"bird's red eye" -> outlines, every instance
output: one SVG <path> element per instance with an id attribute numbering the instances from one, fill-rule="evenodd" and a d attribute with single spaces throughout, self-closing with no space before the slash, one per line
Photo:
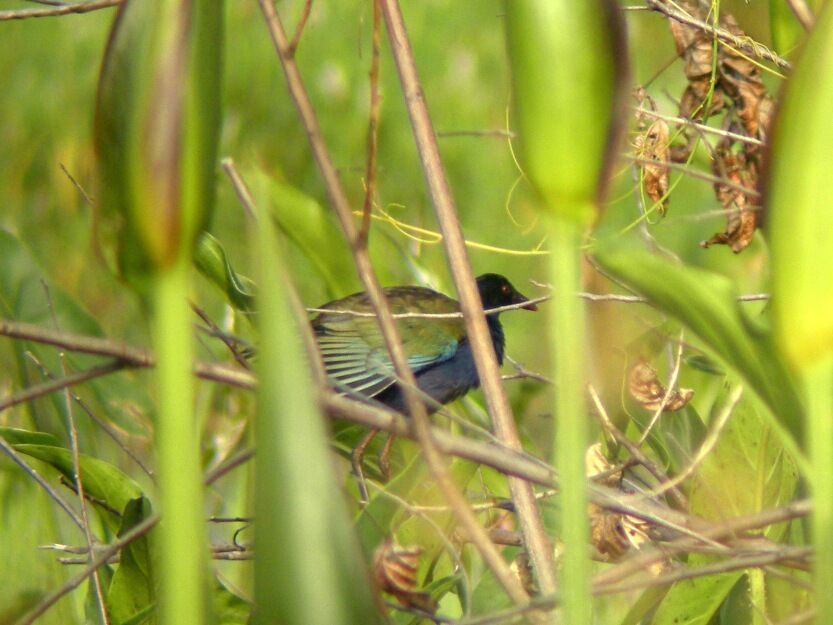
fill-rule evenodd
<path id="1" fill-rule="evenodd" d="M 508 285 L 503 285 L 501 288 L 501 289 L 504 294 L 508 294 L 510 293 L 510 289 Z"/>

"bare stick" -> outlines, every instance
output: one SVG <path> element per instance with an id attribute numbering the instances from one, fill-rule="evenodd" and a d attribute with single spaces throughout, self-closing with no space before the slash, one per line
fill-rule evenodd
<path id="1" fill-rule="evenodd" d="M 482 385 L 497 436 L 512 448 L 521 450 L 521 444 L 501 377 L 467 252 L 453 197 L 443 170 L 435 134 L 418 76 L 405 24 L 397 0 L 381 0 L 391 48 L 397 68 L 422 166 L 437 217 L 451 271 L 460 300 L 479 378 Z M 547 593 L 553 592 L 556 586 L 554 562 L 550 543 L 546 535 L 531 485 L 523 480 L 510 479 L 510 486 L 527 548 L 534 565 L 542 592 Z"/>
<path id="2" fill-rule="evenodd" d="M 92 0 L 94 1 L 80 3 L 68 4 L 47 9 L 28 9 L 0 11 L 0 21 L 31 18 L 60 16 L 64 15 L 85 13 L 119 5 L 122 0 Z"/>
<path id="3" fill-rule="evenodd" d="M 516 603 L 526 601 L 527 594 L 469 508 L 465 498 L 457 490 L 433 442 L 430 423 L 425 408 L 415 393 L 416 383 L 413 373 L 409 367 L 395 323 L 383 294 L 366 248 L 361 241 L 352 219 L 352 211 L 324 142 L 318 121 L 296 64 L 289 53 L 289 42 L 272 0 L 258 0 L 267 23 L 287 81 L 288 87 L 305 127 L 312 151 L 320 169 L 330 200 L 350 245 L 358 272 L 373 307 L 378 316 L 380 328 L 395 371 L 407 383 L 401 386 L 412 420 L 413 430 L 421 446 L 426 461 L 435 479 L 458 519 L 472 535 L 484 560 Z"/>

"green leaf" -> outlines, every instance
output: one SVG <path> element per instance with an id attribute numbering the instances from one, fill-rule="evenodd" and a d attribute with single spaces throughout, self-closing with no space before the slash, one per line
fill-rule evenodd
<path id="1" fill-rule="evenodd" d="M 57 447 L 61 444 L 56 437 L 51 434 L 43 432 L 37 432 L 16 428 L 0 426 L 0 436 L 13 446 L 25 444 L 54 446 Z"/>
<path id="2" fill-rule="evenodd" d="M 252 609 L 252 605 L 247 601 L 236 595 L 218 580 L 216 580 L 213 594 L 214 608 L 217 625 L 248 625 Z"/>
<path id="3" fill-rule="evenodd" d="M 774 345 L 772 335 L 765 318 L 751 319 L 736 300 L 737 293 L 730 279 L 708 271 L 677 265 L 643 251 L 621 247 L 597 251 L 596 258 L 607 271 L 650 300 L 651 304 L 675 318 L 696 334 L 718 360 L 736 373 L 764 403 L 792 439 L 794 445 L 803 441 L 803 417 L 802 404 L 793 382 Z"/>
<path id="4" fill-rule="evenodd" d="M 105 503 L 107 507 L 121 513 L 130 501 L 143 495 L 140 487 L 124 473 L 108 462 L 81 454 L 80 459 L 80 473 L 86 495 L 93 500 Z M 14 448 L 18 452 L 40 460 L 54 467 L 71 483 L 75 484 L 72 454 L 68 449 L 42 444 L 14 444 Z"/>
<path id="5" fill-rule="evenodd" d="M 224 293 L 229 303 L 237 309 L 246 312 L 254 311 L 255 285 L 250 279 L 237 273 L 231 264 L 220 241 L 205 231 L 199 239 L 194 258 L 196 267 L 207 279 Z"/>
<path id="6" fill-rule="evenodd" d="M 676 582 L 666 596 L 655 613 L 652 625 L 707 625 L 739 579 L 745 574 L 740 571 Z M 701 558 L 692 555 L 690 564 L 695 562 L 704 563 Z"/>
<path id="7" fill-rule="evenodd" d="M 513 105 L 520 137 L 520 151 L 525 172 L 546 203 L 546 209 L 584 223 L 595 216 L 595 201 L 604 182 L 616 133 L 626 75 L 623 32 L 617 6 L 606 0 L 588 0 L 581 2 L 565 0 L 509 0 L 505 3 L 507 40 L 512 75 Z"/>
<path id="8" fill-rule="evenodd" d="M 755 403 L 743 397 L 736 406 L 714 449 L 708 454 L 695 475 L 690 494 L 690 511 L 695 515 L 718 522 L 728 517 L 739 516 L 782 506 L 793 500 L 798 482 L 798 471 L 794 461 L 786 452 L 767 421 L 762 418 L 755 409 Z M 778 542 L 782 537 L 786 524 L 768 527 L 765 533 L 768 538 Z M 715 411 L 722 410 L 726 397 L 724 392 L 722 401 L 716 402 Z M 732 475 L 732 480 L 724 479 L 726 475 Z"/>
<path id="9" fill-rule="evenodd" d="M 121 625 L 152 625 L 156 623 L 156 582 L 153 573 L 148 534 L 126 545 L 120 552 L 120 562 L 112 578 L 107 595 L 107 603 L 108 611 L 113 623 Z M 118 534 L 119 538 L 151 514 L 150 502 L 143 496 L 130 500 L 124 509 Z"/>
<path id="10" fill-rule="evenodd" d="M 255 432 L 258 448 L 256 463 L 255 517 L 270 521 L 258 527 L 256 541 L 254 622 L 260 625 L 280 623 L 284 625 L 348 625 L 381 623 L 382 619 L 370 590 L 368 574 L 334 474 L 324 417 L 318 409 L 308 367 L 285 365 L 289 362 L 297 364 L 306 362 L 298 332 L 306 330 L 306 319 L 298 320 L 293 317 L 284 285 L 291 279 L 284 259 L 279 251 L 268 212 L 262 205 L 259 212 L 258 245 L 259 283 L 271 285 L 259 294 L 258 326 L 260 331 L 258 399 Z"/>

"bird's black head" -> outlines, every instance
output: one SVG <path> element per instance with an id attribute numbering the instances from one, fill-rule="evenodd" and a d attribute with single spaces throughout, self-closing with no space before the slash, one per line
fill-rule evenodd
<path id="1" fill-rule="evenodd" d="M 521 304 L 530 300 L 517 291 L 507 278 L 498 274 L 490 273 L 481 275 L 476 279 L 479 292 L 484 309 L 487 310 L 513 304 Z M 521 307 L 528 310 L 537 310 L 537 306 L 533 303 Z"/>

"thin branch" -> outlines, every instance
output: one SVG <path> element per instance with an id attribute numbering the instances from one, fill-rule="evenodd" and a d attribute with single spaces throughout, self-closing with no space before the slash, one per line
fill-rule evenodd
<path id="1" fill-rule="evenodd" d="M 734 189 L 743 193 L 749 197 L 758 199 L 762 196 L 758 190 L 750 188 L 702 171 L 690 168 L 682 164 L 670 162 L 663 162 L 662 166 L 673 171 L 678 171 L 683 174 L 693 178 Z M 636 163 L 643 165 L 657 165 L 657 161 L 649 158 L 644 158 L 626 153 L 625 157 Z"/>
<path id="2" fill-rule="evenodd" d="M 46 9 L 27 9 L 0 11 L 0 21 L 32 18 L 62 16 L 63 15 L 85 13 L 119 5 L 122 0 L 93 0 L 88 2 L 69 4 Z"/>
<path id="3" fill-rule="evenodd" d="M 676 487 L 691 476 L 700 464 L 715 447 L 723 430 L 738 404 L 743 394 L 743 387 L 739 385 L 733 389 L 725 406 L 712 422 L 709 431 L 697 452 L 688 464 L 674 477 L 659 484 L 650 494 L 654 496 L 658 496 L 667 491 Z"/>
<path id="4" fill-rule="evenodd" d="M 305 0 L 304 6 L 293 36 L 288 48 L 287 52 L 289 56 L 294 58 L 297 49 L 305 27 L 311 12 L 312 0 Z"/>
<path id="5" fill-rule="evenodd" d="M 514 132 L 503 129 L 485 129 L 481 130 L 463 130 L 441 131 L 437 131 L 437 137 L 441 138 L 462 137 L 493 137 L 503 139 L 517 137 Z"/>
<path id="6" fill-rule="evenodd" d="M 759 139 L 706 125 L 687 118 L 678 117 L 666 115 L 641 107 L 634 107 L 634 110 L 641 115 L 659 119 L 669 122 L 691 127 L 705 133 L 709 133 L 741 142 L 764 147 L 765 143 Z"/>
<path id="7" fill-rule="evenodd" d="M 118 553 L 122 548 L 150 531 L 159 522 L 159 516 L 155 514 L 145 519 L 123 535 L 119 540 L 101 549 L 84 570 L 71 579 L 61 587 L 46 597 L 23 617 L 17 621 L 14 625 L 31 625 L 52 606 L 64 596 L 79 586 L 91 575 Z"/>
<path id="8" fill-rule="evenodd" d="M 266 21 L 290 91 L 306 131 L 310 146 L 323 178 L 328 195 L 351 249 L 358 272 L 378 319 L 382 335 L 396 373 L 407 382 L 403 387 L 406 405 L 412 417 L 412 427 L 431 472 L 458 519 L 476 538 L 475 545 L 489 567 L 516 603 L 527 600 L 526 593 L 482 528 L 448 474 L 448 470 L 434 444 L 430 422 L 425 408 L 414 391 L 416 384 L 413 372 L 409 367 L 396 325 L 374 270 L 366 247 L 362 245 L 352 218 L 352 210 L 324 141 L 318 121 L 297 66 L 289 52 L 289 42 L 272 0 L 258 0 Z"/>
<path id="9" fill-rule="evenodd" d="M 492 418 L 496 435 L 513 449 L 522 448 L 499 369 L 476 286 L 453 197 L 443 169 L 435 134 L 419 79 L 405 23 L 397 0 L 381 0 L 392 54 L 396 64 L 422 166 L 440 228 L 448 260 L 465 319 L 468 338 L 471 344 L 476 367 Z M 547 593 L 554 591 L 556 584 L 552 547 L 544 529 L 531 484 L 523 480 L 509 479 L 510 486 L 527 549 L 533 562 L 542 592 Z M 524 600 L 526 593 L 515 593 L 516 602 Z M 472 535 L 476 544 L 481 538 Z M 513 577 L 513 585 L 518 583 Z"/>
<path id="10" fill-rule="evenodd" d="M 224 343 L 235 360 L 240 367 L 246 370 L 250 370 L 251 368 L 248 362 L 238 349 L 237 344 L 228 335 L 221 331 L 217 325 L 202 308 L 191 302 L 191 308 L 210 329 L 214 333 L 211 335 L 218 338 Z"/>
<path id="11" fill-rule="evenodd" d="M 378 145 L 378 129 L 380 113 L 380 101 L 379 84 L 381 15 L 380 11 L 379 0 L 372 0 L 373 10 L 371 67 L 369 74 L 370 100 L 367 140 L 366 187 L 362 216 L 362 220 L 358 236 L 362 244 L 366 246 L 369 233 L 371 216 L 376 188 Z"/>
<path id="12" fill-rule="evenodd" d="M 723 29 L 714 27 L 709 24 L 667 4 L 662 0 L 645 0 L 647 7 L 664 15 L 680 23 L 697 28 L 715 36 L 721 42 L 730 44 L 740 50 L 750 53 L 759 58 L 771 61 L 781 68 L 790 69 L 791 64 L 763 45 L 747 37 L 738 37 Z"/>
<path id="13" fill-rule="evenodd" d="M 155 362 L 151 355 L 145 350 L 127 345 L 122 342 L 96 337 L 84 336 L 52 331 L 33 324 L 0 319 L 0 336 L 22 339 L 53 346 L 71 351 L 115 358 L 126 366 L 141 368 L 153 367 Z M 223 383 L 246 389 L 254 388 L 255 378 L 251 373 L 227 365 L 199 362 L 194 362 L 194 372 L 199 378 Z"/>
<path id="14" fill-rule="evenodd" d="M 603 427 L 621 445 L 627 449 L 633 459 L 647 469 L 658 481 L 662 482 L 667 477 L 660 468 L 643 453 L 641 449 L 626 437 L 615 425 L 609 417 L 598 393 L 590 383 L 587 388 Z M 688 510 L 688 501 L 684 494 L 677 488 L 670 488 L 671 494 L 678 508 L 682 510 Z"/>
<path id="15" fill-rule="evenodd" d="M 118 360 L 115 360 L 59 378 L 55 378 L 29 387 L 5 399 L 0 402 L 0 412 L 16 405 L 42 397 L 58 390 L 66 389 L 70 387 L 120 370 L 128 366 L 126 362 Z"/>

